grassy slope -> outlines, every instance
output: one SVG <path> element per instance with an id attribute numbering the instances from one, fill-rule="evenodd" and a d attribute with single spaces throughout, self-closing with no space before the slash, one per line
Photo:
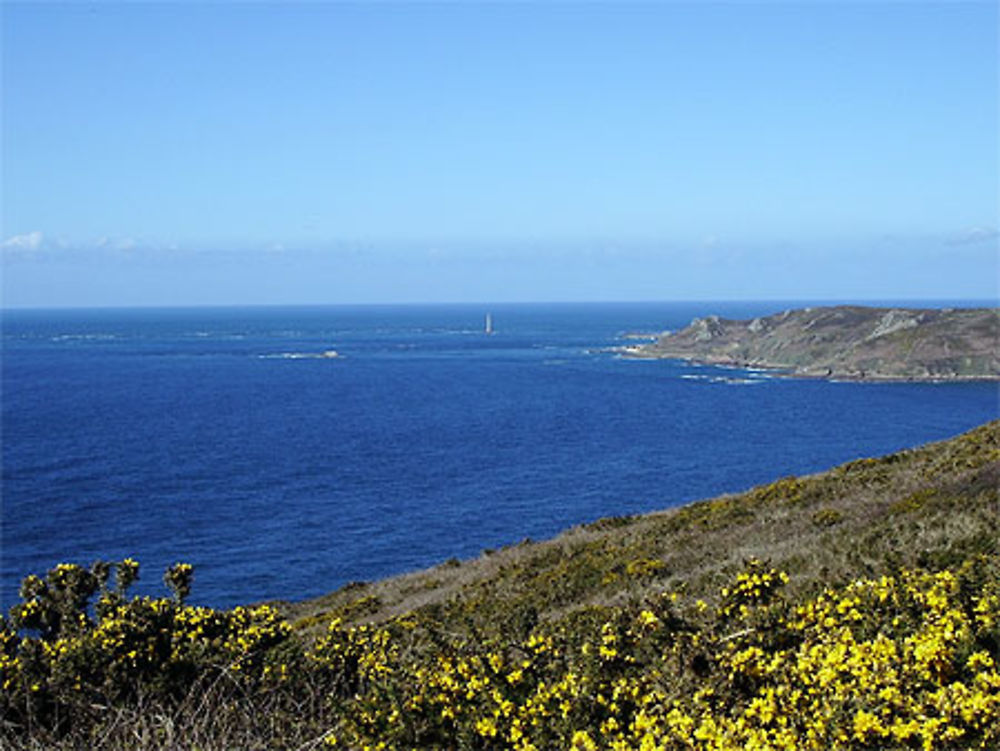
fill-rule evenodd
<path id="1" fill-rule="evenodd" d="M 588 605 L 625 602 L 667 589 L 709 599 L 751 558 L 763 559 L 792 575 L 791 589 L 806 594 L 824 587 L 911 566 L 936 570 L 956 565 L 973 553 L 999 554 L 1000 544 L 1000 421 L 994 421 L 953 439 L 876 459 L 862 459 L 814 476 L 785 479 L 741 493 L 644 516 L 605 519 L 567 531 L 551 541 L 514 545 L 466 562 L 451 561 L 432 569 L 371 583 L 354 584 L 319 599 L 284 606 L 287 617 L 305 632 L 319 629 L 334 616 L 349 622 L 378 622 L 412 610 L 457 632 L 518 637 L 540 620 L 556 618 Z"/>

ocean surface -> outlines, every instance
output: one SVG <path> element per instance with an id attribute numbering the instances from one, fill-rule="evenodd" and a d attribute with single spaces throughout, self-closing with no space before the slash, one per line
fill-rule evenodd
<path id="1" fill-rule="evenodd" d="M 136 557 L 143 566 L 138 593 L 162 594 L 162 569 L 178 560 L 196 565 L 192 602 L 216 606 L 321 595 L 351 580 L 369 580 L 520 541 L 547 538 L 570 526 L 608 516 L 650 511 L 955 435 L 999 415 L 996 384 L 863 384 L 781 379 L 757 372 L 621 358 L 606 348 L 623 345 L 622 333 L 680 328 L 699 315 L 754 316 L 797 305 L 752 303 L 435 306 L 58 311 L 6 311 L 2 318 L 2 605 L 13 604 L 20 578 L 60 563 Z M 492 313 L 494 335 L 483 334 L 485 313 Z M 341 357 L 317 357 L 332 349 Z"/>

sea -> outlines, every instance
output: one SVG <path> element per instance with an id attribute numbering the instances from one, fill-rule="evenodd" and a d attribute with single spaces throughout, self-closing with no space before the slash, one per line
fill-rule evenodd
<path id="1" fill-rule="evenodd" d="M 192 602 L 216 607 L 318 596 L 342 586 L 474 556 L 529 538 L 537 540 L 603 517 L 644 513 L 945 438 L 1000 416 L 996 383 L 847 383 L 781 378 L 764 372 L 622 357 L 614 348 L 635 342 L 626 335 L 679 329 L 697 316 L 752 317 L 802 305 L 790 301 L 618 304 L 519 304 L 68 310 L 6 310 L 2 317 L 2 606 L 15 604 L 20 579 L 61 563 L 136 558 L 142 566 L 136 593 L 163 595 L 162 570 L 180 560 L 196 566 Z M 489 313 L 494 333 L 483 331 Z"/>

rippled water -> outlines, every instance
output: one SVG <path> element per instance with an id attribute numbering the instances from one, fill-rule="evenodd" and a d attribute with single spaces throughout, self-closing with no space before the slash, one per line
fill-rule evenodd
<path id="1" fill-rule="evenodd" d="M 771 303 L 491 306 L 495 335 L 483 334 L 484 306 L 437 306 L 5 312 L 3 335 L 3 400 L 2 600 L 10 606 L 20 577 L 60 562 L 135 556 L 143 565 L 141 590 L 158 594 L 163 567 L 179 559 L 196 564 L 195 602 L 220 606 L 271 598 L 297 599 L 323 593 L 351 580 L 372 579 L 532 537 L 537 539 L 602 516 L 643 512 L 946 437 L 998 416 L 997 386 L 990 384 L 851 384 L 770 378 L 766 374 L 659 361 L 624 360 L 603 348 L 623 344 L 623 332 L 680 328 L 696 315 L 746 316 L 770 313 L 791 306 Z"/>

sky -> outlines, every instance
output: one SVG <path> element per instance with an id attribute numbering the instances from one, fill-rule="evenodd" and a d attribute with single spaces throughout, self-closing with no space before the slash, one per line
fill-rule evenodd
<path id="1" fill-rule="evenodd" d="M 0 9 L 2 52 L 2 188 L 0 220 L 3 307 L 534 301 L 996 299 L 1000 285 L 1000 123 L 998 119 L 998 6 L 995 2 L 584 3 L 539 1 L 515 3 L 138 3 L 3 3 Z"/>

